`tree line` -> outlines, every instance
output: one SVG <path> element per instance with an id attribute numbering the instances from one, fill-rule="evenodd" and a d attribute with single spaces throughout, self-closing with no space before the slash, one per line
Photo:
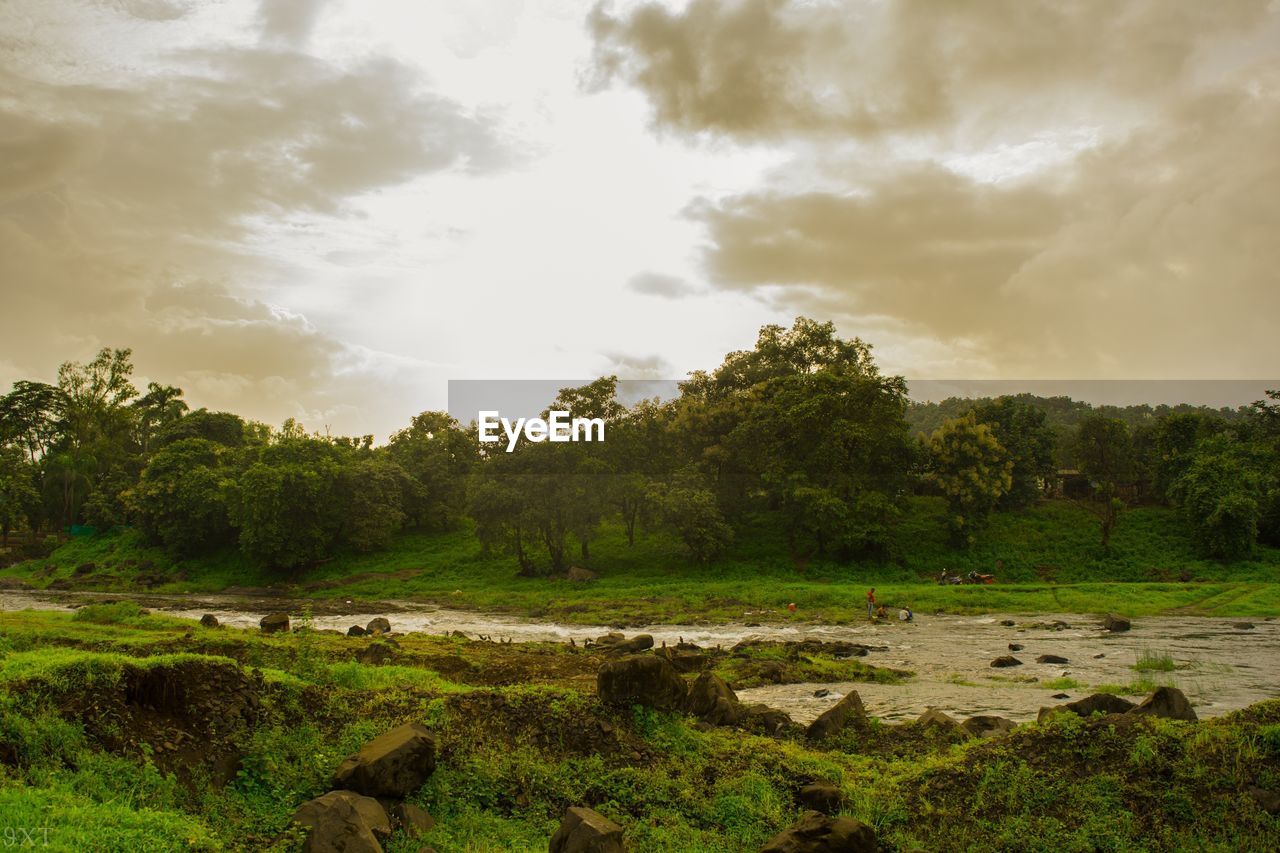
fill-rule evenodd
<path id="1" fill-rule="evenodd" d="M 479 442 L 475 428 L 440 412 L 423 412 L 379 447 L 371 438 L 309 434 L 293 420 L 275 429 L 228 412 L 190 411 L 179 388 L 151 383 L 143 393 L 133 386 L 130 350 L 103 350 L 90 363 L 64 363 L 54 385 L 22 380 L 0 399 L 0 532 L 26 526 L 41 532 L 87 524 L 101 530 L 127 524 L 179 556 L 194 556 L 234 547 L 256 562 L 286 570 L 314 565 L 341 551 L 384 548 L 401 529 L 442 531 L 470 524 L 483 550 L 509 555 L 520 574 L 545 576 L 592 563 L 591 547 L 605 523 L 618 524 L 632 544 L 638 530 L 663 530 L 680 540 L 693 561 L 712 562 L 747 528 L 765 517 L 782 526 L 791 555 L 850 561 L 891 557 L 894 530 L 911 495 L 932 494 L 946 499 L 948 530 L 957 549 L 973 545 L 994 513 L 1020 511 L 1056 489 L 1064 461 L 1073 466 L 1076 498 L 1098 516 L 1101 546 L 1107 547 L 1127 505 L 1144 502 L 1177 506 L 1205 554 L 1225 559 L 1246 556 L 1259 541 L 1280 545 L 1280 395 L 1231 412 L 1170 406 L 1134 420 L 1072 402 L 1069 431 L 1053 413 L 1065 406 L 1026 395 L 945 403 L 946 416 L 909 402 L 904 378 L 880 373 L 866 342 L 838 337 L 832 324 L 798 318 L 791 327 L 765 326 L 752 349 L 729 353 L 715 370 L 692 372 L 674 399 L 621 404 L 616 376 L 561 391 L 547 408 L 608 422 L 607 440 L 596 443 L 520 443 L 512 454 Z M 919 431 L 923 411 L 937 426 Z"/>

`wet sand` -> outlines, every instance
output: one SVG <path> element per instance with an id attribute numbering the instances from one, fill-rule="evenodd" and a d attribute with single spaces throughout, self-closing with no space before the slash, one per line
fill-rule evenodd
<path id="1" fill-rule="evenodd" d="M 683 641 L 726 648 L 746 638 L 845 640 L 888 649 L 870 653 L 866 663 L 914 671 L 917 677 L 896 685 L 857 683 L 775 685 L 740 691 L 740 699 L 784 709 L 800 723 L 813 719 L 851 689 L 857 689 L 870 714 L 892 722 L 911 719 L 933 706 L 960 718 L 977 714 L 994 714 L 1018 721 L 1033 719 L 1041 707 L 1088 695 L 1099 684 L 1129 684 L 1143 675 L 1132 668 L 1143 652 L 1172 657 L 1178 669 L 1147 674 L 1155 683 L 1176 685 L 1188 695 L 1201 717 L 1216 716 L 1280 694 L 1280 620 L 1254 620 L 1252 628 L 1236 627 L 1245 620 L 1196 617 L 1149 617 L 1135 620 L 1131 632 L 1107 633 L 1095 616 L 1064 614 L 995 614 L 982 616 L 917 616 L 914 622 L 843 626 L 814 624 L 722 625 L 653 625 L 626 632 L 652 634 L 658 644 Z M 509 639 L 517 642 L 585 640 L 609 631 L 605 626 L 569 625 L 396 601 L 373 604 L 330 599 L 311 601 L 314 627 L 341 630 L 386 615 L 395 631 L 445 634 L 460 630 L 472 638 Z M 87 601 L 125 597 L 172 616 L 195 619 L 208 612 L 233 627 L 256 627 L 262 614 L 285 611 L 298 616 L 305 600 L 218 595 L 171 596 L 2 591 L 0 609 L 68 610 Z M 1012 653 L 1023 665 L 999 669 L 989 666 L 993 658 Z M 1066 677 L 1082 683 L 1078 688 L 1045 687 L 1043 681 Z M 1038 664 L 1035 658 L 1048 653 L 1069 659 L 1067 664 Z M 1009 643 L 1023 644 L 1024 650 L 1009 652 Z M 825 698 L 812 695 L 821 688 L 831 691 Z M 1053 699 L 1057 693 L 1067 693 L 1070 699 Z"/>

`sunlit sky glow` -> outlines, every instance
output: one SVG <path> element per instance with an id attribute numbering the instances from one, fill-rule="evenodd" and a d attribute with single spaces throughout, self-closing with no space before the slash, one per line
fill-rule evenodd
<path id="1" fill-rule="evenodd" d="M 515 2 L 146 0 L 10 1 L 0 6 L 0 386 L 19 378 L 51 379 L 60 360 L 88 358 L 100 346 L 132 346 L 140 377 L 183 386 L 190 402 L 274 422 L 295 416 L 310 428 L 385 436 L 420 410 L 444 407 L 448 378 L 581 376 L 668 377 L 714 366 L 725 352 L 750 345 L 760 325 L 809 314 L 871 342 L 884 369 L 915 376 L 1216 378 L 1269 376 L 1280 363 L 1280 281 L 1280 5 L 1270 0 L 1090 2 L 999 0 L 940 6 L 912 0 L 639 3 Z"/>

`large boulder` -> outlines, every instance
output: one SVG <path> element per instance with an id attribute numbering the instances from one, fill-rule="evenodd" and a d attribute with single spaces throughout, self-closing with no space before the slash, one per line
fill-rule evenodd
<path id="1" fill-rule="evenodd" d="M 829 817 L 816 811 L 810 811 L 805 813 L 797 823 L 777 835 L 762 848 L 761 853 L 877 853 L 878 847 L 874 832 L 869 826 L 849 817 Z"/>
<path id="2" fill-rule="evenodd" d="M 303 847 L 304 853 L 383 853 L 379 838 L 388 838 L 391 833 L 390 821 L 384 809 L 375 799 L 347 790 L 337 790 L 303 803 L 290 818 L 293 823 L 308 830 Z"/>
<path id="3" fill-rule="evenodd" d="M 1103 617 L 1102 624 L 1104 629 L 1111 632 L 1124 632 L 1131 630 L 1131 621 L 1124 617 L 1114 613 L 1110 613 Z"/>
<path id="4" fill-rule="evenodd" d="M 1186 696 L 1177 688 L 1166 686 L 1161 686 L 1136 707 L 1127 712 L 1134 715 L 1146 715 L 1193 722 L 1197 721 L 1197 716 Z"/>
<path id="5" fill-rule="evenodd" d="M 839 787 L 831 784 L 821 783 L 814 783 L 802 787 L 798 793 L 797 798 L 802 805 L 809 809 L 829 815 L 837 814 L 846 804 L 847 798 Z"/>
<path id="6" fill-rule="evenodd" d="M 1124 714 L 1134 708 L 1134 703 L 1109 693 L 1098 693 L 1063 705 L 1041 708 L 1036 721 L 1041 721 L 1051 714 L 1060 711 L 1067 711 L 1086 718 L 1097 712 L 1105 714 Z"/>
<path id="7" fill-rule="evenodd" d="M 365 627 L 366 633 L 371 635 L 378 634 L 388 634 L 391 630 L 391 626 L 389 620 L 384 617 L 374 617 Z"/>
<path id="8" fill-rule="evenodd" d="M 404 832 L 411 838 L 416 838 L 434 827 L 436 821 L 423 809 L 410 803 L 398 802 L 392 805 L 389 811 L 394 827 Z"/>
<path id="9" fill-rule="evenodd" d="M 867 721 L 865 709 L 857 691 L 851 690 L 835 705 L 822 714 L 810 724 L 806 730 L 806 737 L 815 740 L 821 740 L 836 734 L 851 725 L 864 725 Z"/>
<path id="10" fill-rule="evenodd" d="M 949 732 L 964 730 L 961 724 L 946 713 L 935 708 L 930 708 L 916 720 L 916 724 L 923 727 L 928 726 L 936 727 Z"/>
<path id="11" fill-rule="evenodd" d="M 707 665 L 708 657 L 704 652 L 697 650 L 684 649 L 677 647 L 664 647 L 653 652 L 669 661 L 680 673 L 688 673 L 701 671 Z"/>
<path id="12" fill-rule="evenodd" d="M 963 730 L 976 737 L 987 737 L 1001 734 L 1015 729 L 1015 723 L 1002 717 L 990 715 L 979 715 L 967 718 L 960 726 Z"/>
<path id="13" fill-rule="evenodd" d="M 779 736 L 792 729 L 795 725 L 790 716 L 783 711 L 762 704 L 743 705 L 744 718 L 742 722 L 742 726 L 752 731 L 761 732 L 770 736 Z"/>
<path id="14" fill-rule="evenodd" d="M 347 637 L 363 637 L 367 635 L 366 629 L 358 625 L 351 625 L 347 631 Z"/>
<path id="15" fill-rule="evenodd" d="M 260 620 L 260 628 L 265 633 L 288 632 L 290 629 L 290 621 L 287 614 L 278 613 L 265 616 Z"/>
<path id="16" fill-rule="evenodd" d="M 661 657 L 652 655 L 631 655 L 607 663 L 599 670 L 597 678 L 597 693 L 603 703 L 615 705 L 630 705 L 637 704 L 657 709 L 676 710 L 684 708 L 688 691 L 685 682 L 671 664 Z"/>
<path id="17" fill-rule="evenodd" d="M 611 645 L 608 650 L 612 653 L 617 654 L 634 654 L 654 648 L 654 640 L 652 636 L 647 634 L 641 634 L 631 638 L 619 641 Z"/>
<path id="18" fill-rule="evenodd" d="M 200 625 L 207 628 L 215 628 L 219 627 L 220 623 L 216 616 L 212 614 L 203 614 L 200 620 Z"/>
<path id="19" fill-rule="evenodd" d="M 333 778 L 333 787 L 351 790 L 367 796 L 401 799 L 416 791 L 434 771 L 436 762 L 436 741 L 424 726 L 412 722 L 398 727 L 374 739 L 340 764 Z"/>
<path id="20" fill-rule="evenodd" d="M 709 671 L 703 671 L 690 687 L 686 707 L 688 712 L 713 725 L 735 725 L 743 719 L 744 712 L 733 690 L 720 678 Z"/>
<path id="21" fill-rule="evenodd" d="M 1005 668 L 1023 665 L 1021 661 L 1011 655 L 1005 655 L 996 658 L 989 665 L 994 668 Z"/>
<path id="22" fill-rule="evenodd" d="M 622 827 L 589 808 L 579 807 L 570 807 L 566 811 L 558 828 L 549 843 L 549 853 L 626 853 L 622 840 L 623 832 Z"/>
<path id="23" fill-rule="evenodd" d="M 1037 657 L 1037 663 L 1044 664 L 1065 664 L 1070 663 L 1068 659 L 1061 656 L 1050 654 L 1045 654 Z"/>

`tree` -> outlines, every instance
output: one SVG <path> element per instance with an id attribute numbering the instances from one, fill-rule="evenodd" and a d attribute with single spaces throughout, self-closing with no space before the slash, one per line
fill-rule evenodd
<path id="1" fill-rule="evenodd" d="M 385 547 L 403 524 L 405 516 L 402 506 L 402 495 L 413 492 L 414 487 L 409 476 L 400 466 L 381 455 L 369 455 L 348 461 L 341 467 L 337 487 L 344 510 L 339 536 L 342 542 L 358 551 L 366 552 Z"/>
<path id="2" fill-rule="evenodd" d="M 235 540 L 227 509 L 225 481 L 233 476 L 231 454 L 224 446 L 203 438 L 186 438 L 168 444 L 155 453 L 143 471 L 138 484 L 127 493 L 127 499 L 141 531 L 151 540 L 182 556 L 192 556 L 214 550 Z"/>
<path id="3" fill-rule="evenodd" d="M 684 543 L 692 557 L 698 562 L 707 563 L 719 556 L 733 540 L 733 530 L 725 521 L 712 491 L 695 470 L 687 469 L 669 483 L 653 483 L 648 498 L 660 523 L 674 530 Z"/>
<path id="4" fill-rule="evenodd" d="M 183 390 L 174 386 L 163 386 L 150 381 L 146 394 L 133 402 L 132 406 L 136 412 L 136 443 L 144 455 L 149 453 L 157 436 L 167 428 L 179 421 L 190 408 L 182 398 Z"/>
<path id="5" fill-rule="evenodd" d="M 264 565 L 284 569 L 292 569 L 315 563 L 331 554 L 340 527 L 343 508 L 338 483 L 340 451 L 327 441 L 294 435 L 259 450 L 254 461 L 233 481 L 228 483 L 225 491 L 230 519 L 239 532 L 239 544 L 245 555 Z"/>
<path id="6" fill-rule="evenodd" d="M 997 501 L 999 508 L 1005 510 L 1020 509 L 1034 504 L 1040 497 L 1044 484 L 1054 476 L 1056 469 L 1054 450 L 1055 434 L 1048 424 L 1045 412 L 1015 397 L 1002 397 L 974 408 L 977 422 L 988 424 L 994 436 L 1007 453 L 1012 464 L 1010 489 Z"/>
<path id="7" fill-rule="evenodd" d="M 24 449 L 30 462 L 36 463 L 48 453 L 61 434 L 60 425 L 62 414 L 61 397 L 57 388 L 44 383 L 20 380 L 15 382 L 10 393 L 0 397 L 0 443 L 11 443 Z"/>
<path id="8" fill-rule="evenodd" d="M 191 438 L 205 439 L 229 448 L 240 448 L 246 445 L 247 424 L 243 419 L 231 412 L 212 412 L 202 408 L 191 412 L 178 419 L 164 424 L 155 440 L 155 446 L 160 447 L 173 442 Z M 257 441 L 260 445 L 266 441 Z"/>
<path id="9" fill-rule="evenodd" d="M 24 457 L 23 451 L 15 446 L 0 445 L 0 545 L 7 547 L 10 532 L 29 520 L 39 503 L 39 496 L 34 482 L 35 465 Z"/>
<path id="10" fill-rule="evenodd" d="M 1111 538 L 1125 504 L 1121 497 L 1121 488 L 1132 480 L 1134 469 L 1132 439 L 1129 429 L 1123 421 L 1099 415 L 1093 415 L 1081 421 L 1076 433 L 1074 445 L 1081 472 L 1090 480 L 1093 491 L 1093 500 L 1087 505 L 1099 517 L 1102 548 L 1109 548 Z"/>
<path id="11" fill-rule="evenodd" d="M 964 416 L 946 421 L 931 436 L 929 446 L 931 461 L 930 480 L 938 485 L 948 502 L 950 530 L 954 541 L 967 547 L 975 542 L 977 532 L 982 529 L 1001 498 L 1009 492 L 1013 484 L 1014 463 L 989 424 L 979 422 L 973 411 Z"/>
<path id="12" fill-rule="evenodd" d="M 452 527 L 466 510 L 466 486 L 470 470 L 477 460 L 477 442 L 448 413 L 429 411 L 415 416 L 408 427 L 393 434 L 387 446 L 387 455 L 418 484 L 418 489 L 404 495 L 403 507 L 410 525 L 440 531 Z"/>

